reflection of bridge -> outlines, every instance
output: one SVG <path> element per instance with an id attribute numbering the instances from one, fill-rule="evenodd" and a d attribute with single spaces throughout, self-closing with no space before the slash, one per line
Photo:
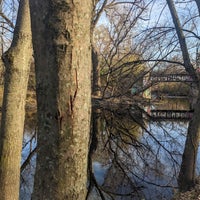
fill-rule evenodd
<path id="1" fill-rule="evenodd" d="M 180 119 L 178 120 L 183 119 L 191 119 L 193 114 L 193 110 L 151 110 L 149 114 L 150 114 L 150 116 L 154 119 Z"/>

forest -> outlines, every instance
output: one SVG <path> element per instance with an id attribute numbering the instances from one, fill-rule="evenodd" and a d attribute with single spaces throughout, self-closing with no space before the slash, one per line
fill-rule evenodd
<path id="1" fill-rule="evenodd" d="M 199 32 L 200 22 L 200 0 L 33 0 L 0 0 L 0 109 L 1 113 L 0 136 L 0 200 L 128 200 L 177 200 L 192 199 L 196 200 L 200 198 L 200 156 L 198 147 L 200 138 L 200 38 Z"/>

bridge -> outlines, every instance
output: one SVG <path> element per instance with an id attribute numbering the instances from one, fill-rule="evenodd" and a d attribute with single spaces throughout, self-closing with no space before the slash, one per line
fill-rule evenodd
<path id="1" fill-rule="evenodd" d="M 186 74 L 182 74 L 184 73 L 180 74 L 163 74 L 157 75 L 159 74 L 151 75 L 150 77 L 150 81 L 153 82 L 194 82 L 194 81 L 190 75 Z"/>
<path id="2" fill-rule="evenodd" d="M 190 120 L 192 118 L 193 114 L 193 110 L 151 110 L 149 114 L 152 119 L 171 119 L 186 120 Z"/>
<path id="3" fill-rule="evenodd" d="M 144 77 L 143 80 L 143 97 L 147 99 L 151 99 L 151 88 L 155 83 L 164 82 L 178 82 L 189 83 L 189 84 L 191 88 L 193 87 L 195 82 L 194 81 L 191 76 L 185 73 L 169 74 L 151 74 L 150 76 L 150 73 Z"/>

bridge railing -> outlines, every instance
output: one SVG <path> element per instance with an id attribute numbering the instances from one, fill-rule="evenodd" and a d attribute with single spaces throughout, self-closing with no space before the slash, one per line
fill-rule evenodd
<path id="1" fill-rule="evenodd" d="M 194 81 L 190 75 L 184 74 L 164 74 L 162 75 L 151 75 L 150 77 L 150 81 L 155 82 L 194 82 Z"/>
<path id="2" fill-rule="evenodd" d="M 193 110 L 151 110 L 150 112 L 150 116 L 155 119 L 191 119 L 193 115 Z"/>

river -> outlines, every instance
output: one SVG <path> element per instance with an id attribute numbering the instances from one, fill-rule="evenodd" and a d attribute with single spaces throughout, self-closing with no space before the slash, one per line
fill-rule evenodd
<path id="1" fill-rule="evenodd" d="M 100 193 L 105 199 L 128 200 L 140 199 L 151 200 L 170 200 L 174 192 L 177 188 L 177 178 L 181 161 L 188 125 L 188 121 L 172 120 L 160 120 L 156 121 L 142 118 L 142 115 L 135 115 L 133 111 L 127 110 L 126 114 L 108 111 L 101 111 L 96 118 L 95 123 L 95 128 L 93 133 L 96 137 L 96 149 L 93 154 L 92 159 L 92 164 L 93 168 L 91 173 L 94 173 L 95 178 L 98 185 L 92 188 L 89 198 L 91 200 L 100 199 Z M 35 159 L 36 155 L 34 155 L 30 163 L 22 173 L 21 193 L 20 200 L 29 200 L 33 185 L 33 180 L 35 165 Z M 155 108 L 182 109 L 188 109 L 189 105 L 186 99 L 166 99 L 156 104 L 150 106 Z M 30 152 L 30 148 L 34 149 L 36 145 L 36 140 L 34 136 L 32 142 L 27 144 L 22 153 L 22 163 Z M 25 134 L 24 145 L 33 135 L 33 131 L 28 130 Z M 196 173 L 199 174 L 199 168 Z"/>

